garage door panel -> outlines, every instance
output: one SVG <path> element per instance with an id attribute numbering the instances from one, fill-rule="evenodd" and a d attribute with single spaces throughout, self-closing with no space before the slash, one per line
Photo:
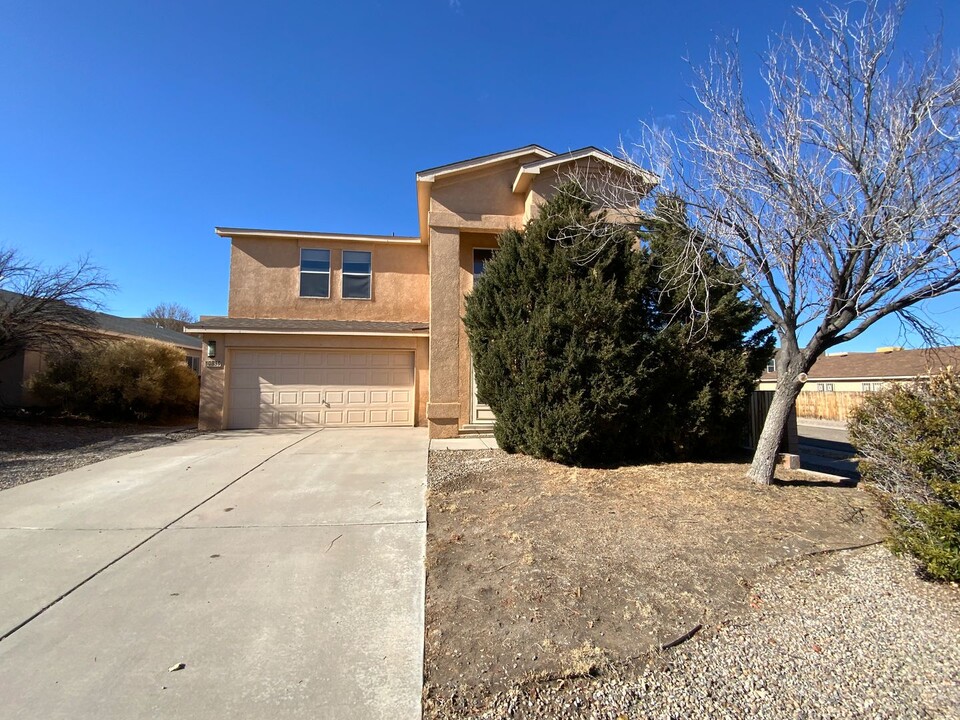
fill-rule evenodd
<path id="1" fill-rule="evenodd" d="M 279 366 L 286 368 L 300 368 L 301 364 L 302 358 L 300 353 L 293 353 L 285 352 L 280 354 L 280 359 Z"/>
<path id="2" fill-rule="evenodd" d="M 247 390 L 232 390 L 230 394 L 230 407 L 239 410 L 258 410 L 260 405 L 258 395 Z"/>
<path id="3" fill-rule="evenodd" d="M 411 425 L 413 421 L 413 354 L 400 352 L 350 351 L 280 350 L 274 352 L 258 351 L 234 351 L 230 358 L 229 427 L 295 427 L 383 425 Z"/>
<path id="4" fill-rule="evenodd" d="M 255 369 L 250 369 L 240 368 L 233 371 L 232 376 L 232 388 L 239 388 L 259 389 L 260 385 L 260 378 L 259 371 Z"/>

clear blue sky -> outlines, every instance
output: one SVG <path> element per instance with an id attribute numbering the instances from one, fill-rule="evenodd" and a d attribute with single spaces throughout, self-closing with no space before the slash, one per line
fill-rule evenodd
<path id="1" fill-rule="evenodd" d="M 229 241 L 213 234 L 215 225 L 343 232 L 417 234 L 415 170 L 534 142 L 558 151 L 590 145 L 609 148 L 636 133 L 639 119 L 664 122 L 690 105 L 690 73 L 683 58 L 702 59 L 716 36 L 738 30 L 747 64 L 752 66 L 769 33 L 794 20 L 791 3 L 777 0 L 569 1 L 432 0 L 289 2 L 79 2 L 0 0 L 0 241 L 44 263 L 64 262 L 88 252 L 120 286 L 107 302 L 112 313 L 134 316 L 161 301 L 179 301 L 199 314 L 226 314 Z M 908 8 L 902 46 L 920 48 L 924 36 L 944 24 L 947 49 L 960 48 L 960 1 L 913 0 Z M 896 342 L 897 326 L 893 323 L 865 336 L 852 350 Z M 933 306 L 955 335 L 960 336 L 959 299 Z"/>

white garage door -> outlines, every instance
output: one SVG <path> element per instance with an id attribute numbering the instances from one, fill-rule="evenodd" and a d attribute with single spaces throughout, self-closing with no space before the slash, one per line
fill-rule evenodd
<path id="1" fill-rule="evenodd" d="M 411 426 L 414 418 L 414 360 L 411 352 L 281 350 L 277 351 L 233 351 L 230 360 L 228 428 L 256 428 L 342 426 Z"/>

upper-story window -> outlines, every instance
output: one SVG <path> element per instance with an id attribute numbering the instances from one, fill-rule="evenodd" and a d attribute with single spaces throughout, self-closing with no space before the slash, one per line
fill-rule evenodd
<path id="1" fill-rule="evenodd" d="M 324 249 L 313 249 L 301 248 L 300 253 L 300 297 L 330 298 L 330 250 Z"/>
<path id="2" fill-rule="evenodd" d="M 372 287 L 372 254 L 368 251 L 350 251 L 344 250 L 342 254 L 342 299 L 370 299 Z"/>
<path id="3" fill-rule="evenodd" d="M 766 372 L 771 373 L 776 373 L 776 359 L 771 359 L 766 366 Z"/>

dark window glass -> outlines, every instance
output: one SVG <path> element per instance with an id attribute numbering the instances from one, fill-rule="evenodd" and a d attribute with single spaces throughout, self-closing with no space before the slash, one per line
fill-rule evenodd
<path id="1" fill-rule="evenodd" d="M 493 249 L 483 249 L 479 248 L 474 250 L 473 269 L 473 274 L 475 278 L 480 276 L 483 272 L 486 262 L 492 258 L 494 251 Z"/>
<path id="2" fill-rule="evenodd" d="M 370 275 L 352 275 L 344 273 L 343 277 L 342 294 L 343 298 L 360 299 L 369 299 L 371 296 L 371 279 Z"/>
<path id="3" fill-rule="evenodd" d="M 364 251 L 343 251 L 343 273 L 364 274 L 370 275 L 371 271 L 371 253 Z"/>
<path id="4" fill-rule="evenodd" d="M 302 272 L 300 276 L 300 295 L 303 297 L 310 297 L 329 298 L 329 284 L 330 282 L 329 273 L 307 272 Z"/>
<path id="5" fill-rule="evenodd" d="M 322 272 L 329 272 L 330 268 L 330 251 L 318 249 L 303 249 L 301 252 L 301 270 L 317 271 Z"/>

